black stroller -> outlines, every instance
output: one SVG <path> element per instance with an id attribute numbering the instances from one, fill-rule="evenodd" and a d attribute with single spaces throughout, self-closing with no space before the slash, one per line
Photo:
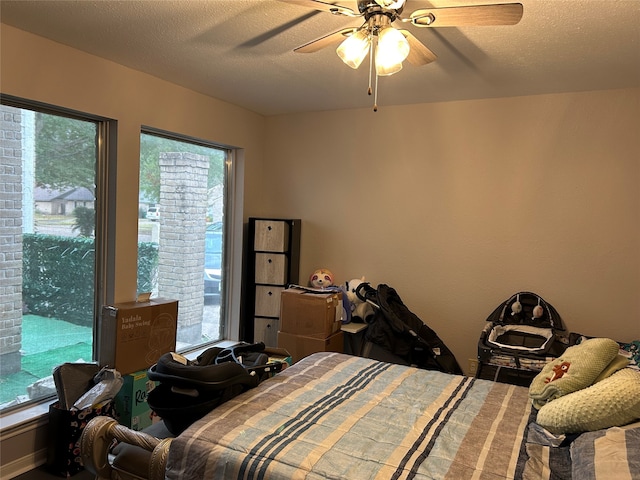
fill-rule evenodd
<path id="1" fill-rule="evenodd" d="M 436 370 L 452 374 L 464 374 L 451 351 L 432 329 L 406 307 L 395 290 L 387 285 L 381 283 L 376 290 L 367 283 L 361 283 L 356 290 L 356 294 L 360 299 L 374 305 L 375 315 L 367 321 L 368 325 L 365 336 L 365 343 L 362 354 L 366 357 L 398 364 L 410 365 L 429 370 Z"/>

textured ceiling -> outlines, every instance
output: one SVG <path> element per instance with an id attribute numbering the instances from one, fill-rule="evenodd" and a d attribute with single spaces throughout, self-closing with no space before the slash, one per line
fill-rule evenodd
<path id="1" fill-rule="evenodd" d="M 265 115 L 299 112 L 372 107 L 373 99 L 367 95 L 368 76 L 367 59 L 358 70 L 352 70 L 341 62 L 332 46 L 312 54 L 293 53 L 294 48 L 338 29 L 360 25 L 362 20 L 336 16 L 277 0 L 228 0 L 24 1 L 1 0 L 0 17 L 2 22 L 164 79 Z M 515 26 L 448 28 L 420 28 L 404 25 L 439 57 L 434 63 L 419 67 L 408 64 L 396 75 L 380 78 L 378 106 L 434 102 L 640 86 L 640 0 L 519 0 L 525 8 L 522 20 Z M 508 2 L 502 1 L 408 0 L 404 14 L 419 8 Z M 357 10 L 355 0 L 344 0 L 336 3 Z"/>

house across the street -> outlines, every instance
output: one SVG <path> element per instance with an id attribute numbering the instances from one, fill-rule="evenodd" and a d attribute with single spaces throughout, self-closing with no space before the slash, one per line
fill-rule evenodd
<path id="1" fill-rule="evenodd" d="M 34 190 L 34 195 L 36 211 L 43 214 L 58 215 L 72 215 L 75 208 L 80 207 L 94 208 L 95 198 L 93 192 L 85 187 L 76 187 L 63 190 L 58 190 L 45 187 L 36 187 Z"/>

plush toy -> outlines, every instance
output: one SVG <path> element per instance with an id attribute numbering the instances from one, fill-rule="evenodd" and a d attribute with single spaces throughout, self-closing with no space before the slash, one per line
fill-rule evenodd
<path id="1" fill-rule="evenodd" d="M 543 307 L 540 305 L 536 305 L 533 310 L 533 321 L 542 317 L 544 313 Z"/>
<path id="2" fill-rule="evenodd" d="M 512 312 L 511 315 L 514 316 L 518 314 L 522 311 L 522 304 L 520 303 L 519 294 L 517 296 L 516 302 L 513 303 L 511 307 Z"/>
<path id="3" fill-rule="evenodd" d="M 312 287 L 319 288 L 325 288 L 329 287 L 333 285 L 334 278 L 332 272 L 327 269 L 320 268 L 314 271 L 311 275 L 309 281 Z"/>
<path id="4" fill-rule="evenodd" d="M 365 282 L 365 277 L 361 277 L 360 279 L 353 279 L 345 283 L 345 291 L 348 299 L 351 305 L 351 320 L 355 322 L 367 322 L 374 314 L 373 307 L 368 303 L 360 299 L 356 294 L 357 287 L 361 284 Z"/>

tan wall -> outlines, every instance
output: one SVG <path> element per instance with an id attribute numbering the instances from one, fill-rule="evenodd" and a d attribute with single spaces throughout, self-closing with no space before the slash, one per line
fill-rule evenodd
<path id="1" fill-rule="evenodd" d="M 640 91 L 634 89 L 396 107 L 381 106 L 377 113 L 366 110 L 291 115 L 269 118 L 265 182 L 270 194 L 261 196 L 260 213 L 302 219 L 301 278 L 322 266 L 331 269 L 339 282 L 364 275 L 374 286 L 385 282 L 396 289 L 406 305 L 436 331 L 454 352 L 463 369 L 475 355 L 478 338 L 487 316 L 501 301 L 520 290 L 534 291 L 555 306 L 571 331 L 628 341 L 640 337 Z"/>
<path id="2" fill-rule="evenodd" d="M 376 114 L 369 109 L 263 117 L 127 68 L 3 25 L 2 32 L 2 92 L 114 118 L 119 121 L 117 283 L 116 296 L 127 297 L 134 289 L 136 214 L 138 174 L 138 137 L 141 124 L 246 148 L 244 217 L 262 215 L 303 218 L 301 277 L 322 266 L 333 270 L 339 282 L 363 275 L 373 284 L 386 283 L 396 288 L 407 305 L 440 334 L 462 363 L 475 354 L 475 343 L 486 316 L 495 305 L 517 290 L 533 290 L 555 305 L 571 330 L 628 340 L 640 338 L 640 175 L 640 89 L 565 94 L 381 108 Z"/>

